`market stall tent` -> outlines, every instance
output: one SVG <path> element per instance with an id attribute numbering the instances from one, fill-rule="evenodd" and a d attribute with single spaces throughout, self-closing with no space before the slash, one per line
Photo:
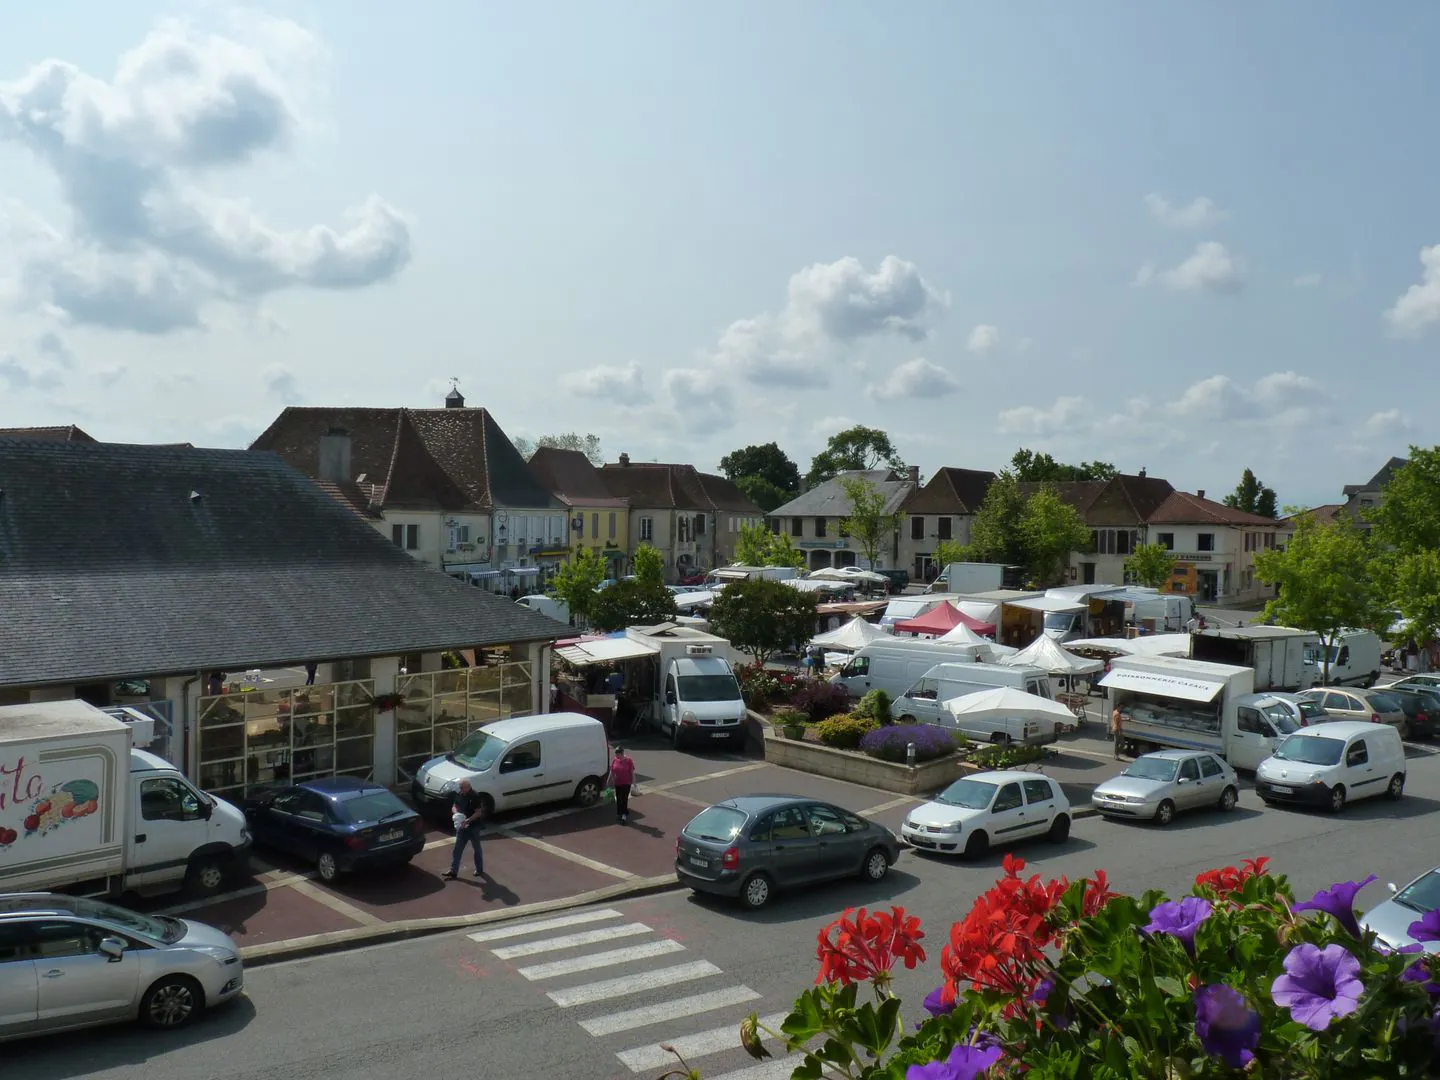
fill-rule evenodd
<path id="1" fill-rule="evenodd" d="M 965 625 L 980 635 L 993 635 L 996 628 L 993 623 L 982 623 L 961 611 L 948 600 L 920 616 L 894 625 L 893 630 L 896 634 L 942 635 L 959 625 Z"/>
<path id="2" fill-rule="evenodd" d="M 887 636 L 876 626 L 857 615 L 844 625 L 839 628 L 817 636 L 812 639 L 812 644 L 831 650 L 855 652 L 879 638 Z"/>
<path id="3" fill-rule="evenodd" d="M 1042 635 L 1022 650 L 1000 660 L 1001 664 L 1012 666 L 1031 666 L 1039 668 L 1052 675 L 1080 675 L 1093 673 L 1103 669 L 1104 662 L 1097 659 L 1087 659 L 1066 650 L 1052 639 Z"/>
<path id="4" fill-rule="evenodd" d="M 1073 722 L 1075 716 L 1066 705 L 1012 687 L 1004 686 L 947 699 L 942 706 L 953 716 L 994 719 L 1021 719 L 1033 717 L 1044 717 L 1063 722 Z"/>

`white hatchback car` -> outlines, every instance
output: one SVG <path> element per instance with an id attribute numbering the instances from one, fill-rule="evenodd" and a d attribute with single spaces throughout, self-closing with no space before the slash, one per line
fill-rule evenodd
<path id="1" fill-rule="evenodd" d="M 918 850 L 959 853 L 971 858 L 982 855 L 992 846 L 1007 845 L 1016 840 L 1044 837 L 1057 844 L 1069 838 L 1072 809 L 1058 783 L 1038 773 L 1021 771 L 980 772 L 954 782 L 936 797 L 910 813 L 902 825 L 901 838 Z"/>

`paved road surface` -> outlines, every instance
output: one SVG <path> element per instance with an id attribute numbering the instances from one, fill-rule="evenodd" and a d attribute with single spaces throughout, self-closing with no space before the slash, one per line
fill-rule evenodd
<path id="1" fill-rule="evenodd" d="M 6 1064 L 18 1075 L 132 1080 L 143 1067 L 147 1080 L 392 1080 L 397 1076 L 529 1077 L 572 1080 L 659 1076 L 665 1064 L 655 1049 L 661 1041 L 676 1041 L 708 1080 L 768 1080 L 789 1075 L 785 1067 L 750 1063 L 734 1045 L 734 1026 L 752 1009 L 764 1016 L 781 1013 L 814 975 L 814 932 L 846 905 L 900 903 L 923 917 L 931 931 L 931 964 L 898 980 L 912 1011 L 937 980 L 937 958 L 946 927 L 998 873 L 998 855 L 972 865 L 906 854 L 887 881 L 874 886 L 855 881 L 786 898 L 764 913 L 747 916 L 731 906 L 673 893 L 479 931 L 479 941 L 461 933 L 268 967 L 249 973 L 248 1000 L 214 1015 L 189 1032 L 164 1037 L 117 1027 L 78 1039 L 61 1037 L 5 1047 Z M 1382 800 L 1356 804 L 1340 817 L 1259 807 L 1250 796 L 1234 816 L 1192 815 L 1164 831 L 1148 825 L 1083 820 L 1066 846 L 1030 845 L 1022 852 L 1037 872 L 1078 877 L 1102 866 L 1125 891 L 1186 888 L 1198 871 L 1266 853 L 1303 895 L 1334 881 L 1375 872 L 1382 880 L 1401 880 L 1434 863 L 1435 811 L 1440 808 L 1440 756 L 1423 754 L 1411 759 L 1410 794 L 1399 804 Z M 1378 883 L 1361 894 L 1362 907 L 1384 897 Z"/>

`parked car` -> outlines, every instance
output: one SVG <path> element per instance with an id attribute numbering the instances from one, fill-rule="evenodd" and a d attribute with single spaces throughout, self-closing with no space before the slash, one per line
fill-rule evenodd
<path id="1" fill-rule="evenodd" d="M 297 785 L 261 790 L 246 801 L 243 808 L 256 842 L 314 863 L 321 881 L 331 882 L 343 872 L 406 864 L 423 850 L 425 838 L 422 818 L 386 787 L 348 775 L 307 780 Z"/>
<path id="2" fill-rule="evenodd" d="M 1408 723 L 1400 704 L 1385 691 L 1346 687 L 1316 687 L 1302 692 L 1298 697 L 1318 703 L 1333 719 L 1364 721 L 1387 724 L 1400 730 L 1402 739 L 1408 735 Z"/>
<path id="3" fill-rule="evenodd" d="M 1433 738 L 1440 723 L 1440 690 L 1416 684 L 1386 688 L 1384 692 L 1386 697 L 1394 699 L 1405 714 L 1406 722 L 1401 736 L 1407 738 Z"/>
<path id="4" fill-rule="evenodd" d="M 233 1000 L 243 989 L 243 967 L 237 944 L 223 932 L 200 922 L 139 914 L 107 903 L 57 894 L 19 893 L 0 895 L 0 1041 L 124 1021 L 137 1021 L 151 1028 L 176 1029 L 195 1019 L 203 1010 Z"/>
<path id="5" fill-rule="evenodd" d="M 1302 729 L 1281 742 L 1272 756 L 1261 762 L 1256 772 L 1256 793 L 1268 805 L 1278 802 L 1295 802 L 1326 806 L 1333 812 L 1341 812 L 1349 801 L 1385 794 L 1396 800 L 1403 796 L 1407 770 L 1404 747 L 1397 728 L 1361 721 L 1339 720 Z"/>
<path id="6" fill-rule="evenodd" d="M 998 771 L 977 773 L 956 781 L 933 799 L 909 813 L 902 826 L 901 835 L 906 842 L 924 851 L 960 853 L 973 858 L 984 854 L 991 846 L 1042 835 L 1056 844 L 1068 838 L 1071 823 L 1070 806 L 1060 786 L 1052 780 L 1032 772 Z"/>
<path id="7" fill-rule="evenodd" d="M 870 882 L 882 880 L 900 855 L 900 846 L 891 830 L 841 808 L 802 797 L 783 795 L 751 795 L 732 798 L 706 808 L 686 825 L 677 839 L 675 866 L 680 883 L 698 892 L 739 899 L 746 908 L 757 909 L 768 904 L 777 890 L 857 875 Z"/>
<path id="8" fill-rule="evenodd" d="M 906 569 L 881 569 L 874 571 L 888 579 L 891 593 L 900 593 L 911 584 L 911 577 Z"/>
<path id="9" fill-rule="evenodd" d="M 1379 689 L 1389 690 L 1395 688 L 1416 686 L 1440 689 L 1440 673 L 1419 673 L 1405 676 L 1397 681 Z"/>
<path id="10" fill-rule="evenodd" d="M 1148 819 L 1168 826 L 1177 811 L 1198 808 L 1215 808 L 1229 812 L 1238 804 L 1238 779 L 1232 767 L 1217 755 L 1187 750 L 1163 750 L 1138 757 L 1120 775 L 1099 785 L 1092 794 L 1092 806 L 1102 815 Z"/>
<path id="11" fill-rule="evenodd" d="M 1417 942 L 1409 935 L 1409 926 L 1440 906 L 1440 867 L 1427 871 L 1401 888 L 1391 883 L 1386 886 L 1392 895 L 1365 914 L 1359 921 L 1361 928 L 1374 931 L 1385 946 L 1396 950 L 1421 944 L 1426 953 L 1440 953 L 1440 941 Z"/>
<path id="12" fill-rule="evenodd" d="M 1296 693 L 1268 692 L 1269 697 L 1288 712 L 1297 726 L 1304 727 L 1314 724 L 1327 722 L 1337 718 L 1330 714 L 1316 701 Z"/>

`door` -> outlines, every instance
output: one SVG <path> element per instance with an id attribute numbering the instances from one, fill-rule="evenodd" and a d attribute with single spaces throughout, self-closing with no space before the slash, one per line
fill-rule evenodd
<path id="1" fill-rule="evenodd" d="M 814 842 L 814 857 L 810 872 L 813 879 L 842 877 L 856 871 L 865 852 L 860 849 L 864 839 L 848 828 L 844 819 L 838 811 L 822 804 L 808 804 L 806 811 Z"/>
<path id="2" fill-rule="evenodd" d="M 139 985 L 140 961 L 131 953 L 114 962 L 98 951 L 106 932 L 84 922 L 54 920 L 39 923 L 34 936 L 35 968 L 38 975 L 37 1008 L 39 1028 L 61 1027 L 128 1015 L 135 1008 Z"/>
<path id="3" fill-rule="evenodd" d="M 1205 789 L 1206 782 L 1202 776 L 1198 760 L 1193 758 L 1182 761 L 1177 776 L 1176 803 L 1183 808 L 1191 808 L 1205 804 L 1207 800 Z M 1218 790 L 1215 797 L 1218 801 Z"/>
<path id="4" fill-rule="evenodd" d="M 1020 782 L 1012 782 L 1003 786 L 995 797 L 985 827 L 992 843 L 1017 839 L 1034 831 L 1032 821 L 1027 815 Z"/>
<path id="5" fill-rule="evenodd" d="M 892 705 L 892 713 L 898 717 L 910 716 L 923 722 L 938 722 L 941 712 L 938 707 L 940 682 L 936 679 L 924 678 L 917 682 L 905 693 L 904 697 Z"/>
<path id="6" fill-rule="evenodd" d="M 1228 743 L 1226 755 L 1233 767 L 1253 771 L 1271 753 L 1270 744 L 1267 734 L 1270 730 L 1257 708 L 1242 706 L 1237 709 L 1235 726 Z"/>
<path id="7" fill-rule="evenodd" d="M 133 886 L 157 885 L 183 876 L 190 854 L 205 842 L 207 828 L 203 805 L 197 793 L 177 777 L 138 779 L 139 818 L 133 835 L 134 855 L 126 884 Z"/>
<path id="8" fill-rule="evenodd" d="M 0 927 L 0 1034 L 16 1034 L 31 1027 L 37 1018 L 38 980 L 35 963 L 32 958 L 31 923 L 17 923 Z"/>
<path id="9" fill-rule="evenodd" d="M 677 685 L 673 673 L 667 673 L 664 680 L 662 699 L 662 705 L 663 729 L 667 732 L 675 728 L 679 721 L 679 711 Z"/>
<path id="10" fill-rule="evenodd" d="M 267 804 L 259 806 L 249 818 L 256 840 L 263 845 L 294 853 L 297 840 L 297 832 L 294 822 L 294 817 L 300 806 L 302 789 L 290 788 L 278 794 Z"/>
<path id="11" fill-rule="evenodd" d="M 1350 742 L 1346 749 L 1345 758 L 1344 782 L 1350 799 L 1366 797 L 1378 793 L 1388 780 L 1371 753 L 1367 737 L 1357 737 Z"/>
<path id="12" fill-rule="evenodd" d="M 1052 783 L 1048 779 L 1038 778 L 1024 781 L 1022 785 L 1026 804 L 1026 812 L 1028 828 L 1025 835 L 1034 835 L 1048 830 L 1049 825 L 1057 810 L 1055 793 Z"/>
<path id="13" fill-rule="evenodd" d="M 301 789 L 297 791 L 295 804 L 286 824 L 291 837 L 290 850 L 307 861 L 313 861 L 323 851 L 338 845 L 339 841 L 331 827 L 334 820 L 327 800 L 313 792 Z"/>
<path id="14" fill-rule="evenodd" d="M 1212 756 L 1206 756 L 1200 759 L 1200 769 L 1202 780 L 1216 805 L 1228 782 L 1220 762 Z"/>
<path id="15" fill-rule="evenodd" d="M 540 740 L 536 739 L 510 746 L 498 765 L 498 791 L 496 801 L 497 807 L 504 808 L 522 807 L 544 801 L 550 792 L 552 784 L 547 778 Z"/>
<path id="16" fill-rule="evenodd" d="M 870 688 L 871 657 L 864 655 L 856 655 L 842 669 L 838 680 L 847 690 L 851 697 L 858 698 L 863 696 Z"/>
<path id="17" fill-rule="evenodd" d="M 806 815 L 799 805 L 780 808 L 770 817 L 770 867 L 772 875 L 779 885 L 800 883 L 811 879 L 816 861 L 816 851 Z"/>

